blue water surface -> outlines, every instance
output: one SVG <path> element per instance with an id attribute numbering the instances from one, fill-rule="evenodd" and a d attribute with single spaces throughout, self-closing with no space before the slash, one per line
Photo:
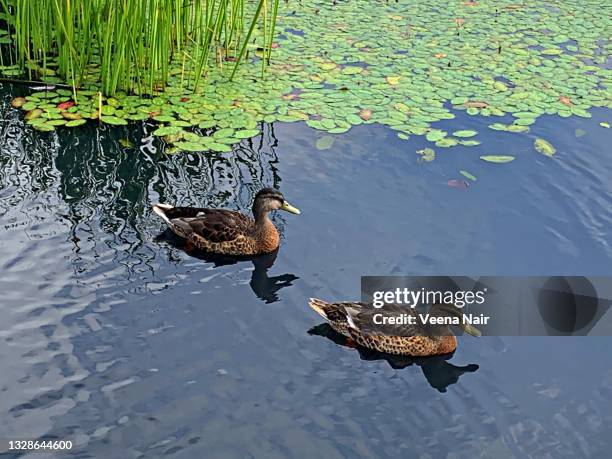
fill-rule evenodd
<path id="1" fill-rule="evenodd" d="M 320 317 L 307 307 L 308 296 L 334 300 L 358 299 L 361 275 L 612 275 L 612 179 L 611 131 L 598 124 L 611 119 L 610 110 L 593 110 L 591 119 L 543 117 L 524 135 L 488 130 L 493 119 L 463 116 L 438 125 L 445 129 L 476 129 L 480 147 L 437 148 L 435 161 L 423 162 L 415 151 L 432 146 L 422 137 L 400 140 L 392 130 L 377 126 L 359 126 L 335 137 L 331 149 L 318 151 L 314 143 L 323 135 L 302 123 L 262 125 L 263 135 L 242 142 L 232 153 L 184 153 L 167 156 L 150 123 L 102 129 L 93 124 L 48 134 L 33 132 L 8 102 L 20 89 L 6 86 L 0 89 L 0 343 L 0 438 L 54 438 L 72 440 L 76 446 L 69 454 L 36 453 L 35 457 L 178 458 L 344 458 L 607 457 L 612 446 L 612 338 L 514 337 L 460 338 L 458 351 L 448 360 L 392 362 L 357 350 L 327 333 Z M 148 208 L 153 201 L 249 210 L 254 193 L 263 186 L 277 186 L 303 214 L 273 216 L 283 235 L 279 252 L 256 260 L 238 261 L 188 253 Z M 551 158 L 535 152 L 532 141 L 539 136 L 552 142 L 558 152 Z M 510 164 L 490 164 L 478 158 L 489 153 L 516 156 Z M 458 173 L 463 169 L 478 177 L 473 183 Z M 448 186 L 449 180 L 465 180 L 469 187 Z"/>

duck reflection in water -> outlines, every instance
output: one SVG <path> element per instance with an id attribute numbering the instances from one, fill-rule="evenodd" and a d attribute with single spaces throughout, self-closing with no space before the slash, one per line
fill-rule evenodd
<path id="1" fill-rule="evenodd" d="M 441 392 L 446 392 L 449 386 L 458 382 L 459 378 L 465 373 L 473 373 L 479 369 L 479 365 L 475 364 L 471 364 L 463 366 L 457 366 L 447 362 L 453 355 L 453 353 L 442 355 L 427 357 L 415 357 L 382 353 L 359 346 L 349 338 L 333 330 L 326 322 L 310 329 L 308 333 L 312 335 L 322 336 L 327 338 L 339 345 L 356 349 L 360 356 L 361 360 L 371 361 L 380 360 L 385 360 L 394 369 L 403 369 L 414 364 L 420 367 L 426 379 L 431 386 Z"/>
<path id="2" fill-rule="evenodd" d="M 252 290 L 258 298 L 268 304 L 273 303 L 279 300 L 278 293 L 282 288 L 291 286 L 293 282 L 300 278 L 290 273 L 277 276 L 268 277 L 268 271 L 273 265 L 277 257 L 279 250 L 278 248 L 271 252 L 256 256 L 231 256 L 208 253 L 189 246 L 184 239 L 177 236 L 171 231 L 167 229 L 155 238 L 157 242 L 163 241 L 168 243 L 174 247 L 179 249 L 191 256 L 212 264 L 216 267 L 231 265 L 241 262 L 246 262 L 251 261 L 254 267 L 249 284 Z"/>

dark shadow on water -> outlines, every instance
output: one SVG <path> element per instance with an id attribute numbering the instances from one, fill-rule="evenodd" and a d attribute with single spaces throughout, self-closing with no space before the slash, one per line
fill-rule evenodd
<path id="1" fill-rule="evenodd" d="M 246 262 L 251 261 L 254 267 L 249 285 L 257 297 L 268 304 L 273 303 L 279 300 L 277 293 L 283 288 L 291 286 L 294 281 L 300 278 L 296 275 L 289 273 L 277 276 L 268 277 L 268 271 L 273 265 L 276 260 L 279 249 L 269 253 L 257 256 L 249 256 L 239 257 L 209 253 L 196 249 L 188 249 L 185 240 L 174 234 L 171 230 L 167 229 L 155 238 L 155 242 L 164 242 L 178 249 L 183 251 L 190 256 L 212 264 L 216 267 L 236 264 L 240 262 Z"/>
<path id="2" fill-rule="evenodd" d="M 449 386 L 458 382 L 459 378 L 465 373 L 473 373 L 479 369 L 479 365 L 475 364 L 471 364 L 463 366 L 457 366 L 447 362 L 453 355 L 453 353 L 439 356 L 427 357 L 418 357 L 402 356 L 383 353 L 354 345 L 352 341 L 332 329 L 327 323 L 323 323 L 308 330 L 309 335 L 324 336 L 340 346 L 355 348 L 359 353 L 361 360 L 370 361 L 384 360 L 394 369 L 401 370 L 414 364 L 421 368 L 426 379 L 431 386 L 441 392 L 446 392 Z"/>

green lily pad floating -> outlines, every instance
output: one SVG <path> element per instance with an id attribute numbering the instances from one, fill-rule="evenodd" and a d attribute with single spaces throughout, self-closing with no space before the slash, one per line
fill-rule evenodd
<path id="1" fill-rule="evenodd" d="M 434 150 L 430 148 L 424 148 L 426 149 L 417 150 L 416 153 L 420 155 L 421 155 L 421 160 L 423 161 L 430 162 L 434 160 L 435 158 L 435 150 Z"/>
<path id="2" fill-rule="evenodd" d="M 178 134 L 183 130 L 179 127 L 175 126 L 164 126 L 155 130 L 152 134 L 156 136 L 162 137 L 168 135 L 174 135 Z"/>
<path id="3" fill-rule="evenodd" d="M 534 142 L 534 146 L 537 151 L 547 156 L 551 157 L 556 153 L 556 149 L 554 148 L 552 144 L 545 140 L 540 138 L 537 138 Z"/>
<path id="4" fill-rule="evenodd" d="M 610 129 L 609 128 L 611 127 L 610 123 L 606 122 L 601 122 L 598 124 L 602 127 Z"/>
<path id="5" fill-rule="evenodd" d="M 477 179 L 474 175 L 469 172 L 464 170 L 460 170 L 459 173 L 470 180 L 474 181 L 478 180 Z"/>
<path id="6" fill-rule="evenodd" d="M 101 121 L 107 124 L 114 125 L 126 125 L 128 124 L 126 120 L 124 119 L 113 116 L 106 116 L 102 115 Z"/>
<path id="7" fill-rule="evenodd" d="M 188 127 L 192 126 L 192 123 L 182 120 L 174 120 L 170 122 L 170 125 L 176 127 Z"/>
<path id="8" fill-rule="evenodd" d="M 331 136 L 325 136 L 318 139 L 317 140 L 315 145 L 318 151 L 319 150 L 326 150 L 331 148 L 334 142 L 334 138 Z"/>
<path id="9" fill-rule="evenodd" d="M 30 111 L 37 108 L 38 106 L 39 105 L 35 102 L 29 101 L 30 102 L 26 102 L 19 107 L 23 109 L 21 110 Z"/>
<path id="10" fill-rule="evenodd" d="M 186 141 L 179 141 L 174 144 L 174 145 L 180 149 L 185 151 L 196 152 L 206 151 L 209 150 L 208 146 L 203 143 L 192 142 Z"/>
<path id="11" fill-rule="evenodd" d="M 209 142 L 207 144 L 210 150 L 217 152 L 230 152 L 232 151 L 231 147 L 225 144 L 216 142 Z"/>
<path id="12" fill-rule="evenodd" d="M 36 130 L 46 132 L 50 132 L 55 130 L 54 126 L 48 123 L 44 122 L 45 123 L 38 123 L 32 124 L 32 127 Z"/>
<path id="13" fill-rule="evenodd" d="M 512 161 L 516 158 L 514 156 L 502 155 L 483 155 L 485 156 L 480 156 L 480 159 L 486 161 L 486 162 L 497 163 L 507 163 Z"/>
<path id="14" fill-rule="evenodd" d="M 435 145 L 439 147 L 444 147 L 446 148 L 455 146 L 459 144 L 459 141 L 456 139 L 446 137 L 448 138 L 443 138 L 435 142 Z"/>
<path id="15" fill-rule="evenodd" d="M 235 134 L 235 130 L 231 128 L 223 128 L 216 131 L 211 136 L 215 139 L 221 139 L 231 137 Z"/>
<path id="16" fill-rule="evenodd" d="M 103 105 L 101 109 L 102 115 L 105 116 L 110 116 L 114 115 L 116 110 L 115 107 L 108 105 Z"/>
<path id="17" fill-rule="evenodd" d="M 426 134 L 426 139 L 432 142 L 435 142 L 440 140 L 444 138 L 448 134 L 444 131 L 440 130 L 432 130 Z"/>
<path id="18" fill-rule="evenodd" d="M 513 125 L 509 125 L 506 130 L 509 132 L 516 133 L 524 133 L 529 132 L 529 128 L 530 127 L 522 125 L 514 124 Z"/>
<path id="19" fill-rule="evenodd" d="M 67 124 L 67 120 L 63 119 L 49 119 L 47 122 L 47 124 L 54 126 L 62 126 Z"/>
<path id="20" fill-rule="evenodd" d="M 71 120 L 66 122 L 65 126 L 68 127 L 75 127 L 80 126 L 86 123 L 88 121 L 84 119 L 74 119 L 76 120 Z"/>
<path id="21" fill-rule="evenodd" d="M 207 137 L 203 137 L 196 133 L 192 132 L 184 131 L 178 127 L 178 131 L 174 131 L 166 135 L 169 136 L 176 136 L 176 140 L 184 140 L 188 142 L 201 143 L 205 143 L 211 140 Z"/>
<path id="22" fill-rule="evenodd" d="M 476 136 L 477 132 L 473 130 L 460 130 L 459 131 L 455 131 L 452 135 L 456 137 L 465 138 Z"/>
<path id="23" fill-rule="evenodd" d="M 234 137 L 238 139 L 243 139 L 255 137 L 261 133 L 262 132 L 257 129 L 246 129 L 242 130 L 239 130 L 234 133 Z"/>

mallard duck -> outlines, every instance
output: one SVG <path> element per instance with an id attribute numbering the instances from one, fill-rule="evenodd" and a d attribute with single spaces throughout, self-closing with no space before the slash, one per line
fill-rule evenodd
<path id="1" fill-rule="evenodd" d="M 280 191 L 272 188 L 264 188 L 256 194 L 252 208 L 254 219 L 236 211 L 212 208 L 178 207 L 159 203 L 152 206 L 154 212 L 162 218 L 173 232 L 198 248 L 208 252 L 236 256 L 249 256 L 272 252 L 278 248 L 280 239 L 277 229 L 268 217 L 268 213 L 273 210 L 282 210 L 295 214 L 300 214 L 299 210 L 288 203 Z"/>
<path id="2" fill-rule="evenodd" d="M 357 345 L 380 352 L 397 355 L 420 356 L 430 356 L 448 354 L 456 350 L 457 342 L 448 325 L 424 325 L 418 319 L 414 325 L 385 325 L 385 335 L 376 330 L 374 315 L 383 313 L 388 316 L 390 311 L 396 315 L 401 313 L 415 316 L 420 312 L 414 309 L 390 305 L 385 306 L 386 310 L 376 309 L 370 305 L 359 302 L 348 302 L 330 303 L 314 298 L 309 298 L 309 306 L 324 318 L 335 331 L 353 340 Z M 428 313 L 432 316 L 454 316 L 461 317 L 461 312 L 455 305 L 433 305 Z M 474 327 L 460 320 L 460 326 L 465 332 L 474 336 L 480 336 L 480 332 Z"/>

